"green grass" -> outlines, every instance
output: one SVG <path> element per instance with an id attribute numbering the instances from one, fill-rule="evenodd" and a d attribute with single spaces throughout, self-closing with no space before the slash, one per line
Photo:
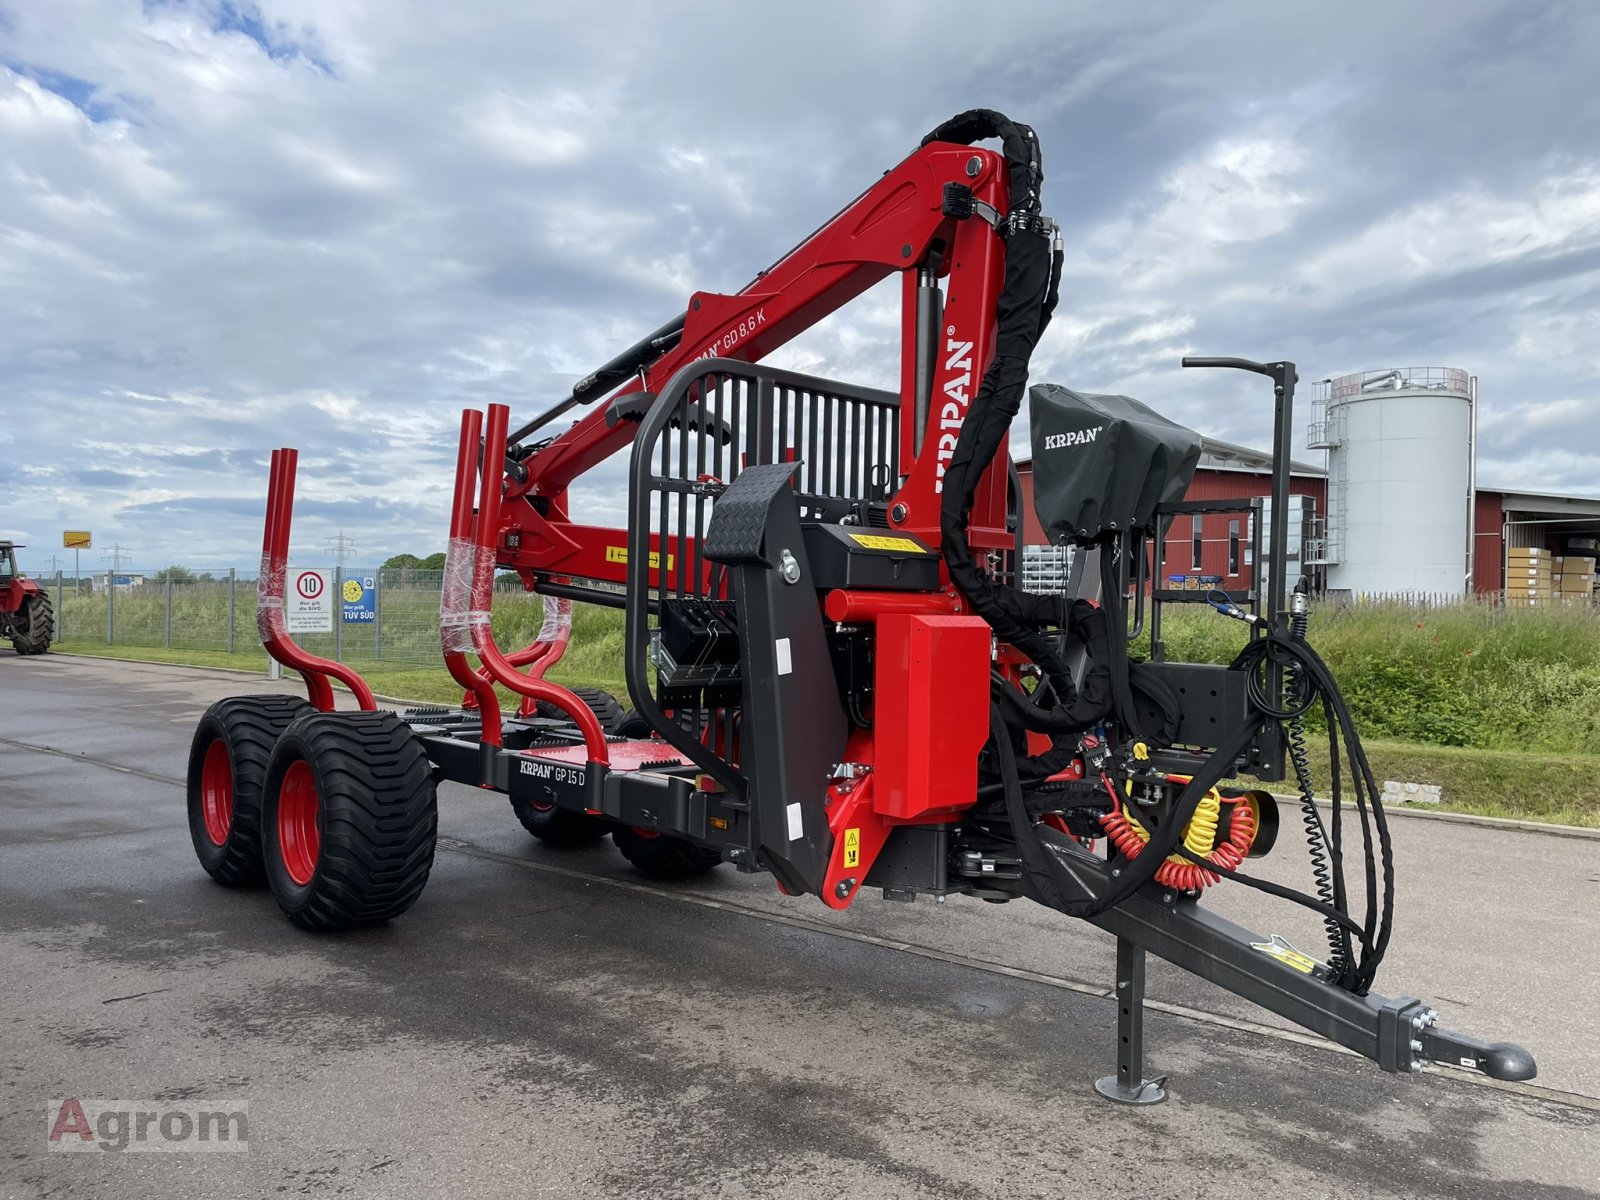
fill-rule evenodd
<path id="1" fill-rule="evenodd" d="M 627 704 L 623 671 L 622 626 L 619 612 L 582 604 L 574 609 L 573 636 L 566 655 L 547 675 L 552 681 L 571 686 L 597 686 L 607 689 Z M 463 690 L 451 679 L 440 660 L 436 632 L 432 638 L 432 666 L 405 659 L 374 658 L 363 642 L 364 654 L 344 656 L 347 663 L 360 671 L 377 693 L 406 700 L 452 704 L 460 702 Z M 154 645 L 107 645 L 102 638 L 58 641 L 54 648 L 62 652 L 129 660 L 236 669 L 266 674 L 269 658 L 255 639 L 253 627 L 247 640 L 241 632 L 237 652 Z M 503 647 L 526 645 L 538 631 L 538 620 L 524 613 L 508 612 L 503 623 L 498 610 L 494 626 Z M 298 639 L 309 651 L 331 654 L 330 635 Z M 509 707 L 517 703 L 510 692 L 501 688 L 502 701 Z"/>
<path id="2" fill-rule="evenodd" d="M 1408 606 L 1378 604 L 1347 608 L 1325 606 L 1313 610 L 1307 638 L 1333 671 L 1360 730 L 1373 739 L 1446 747 L 1600 757 L 1600 609 L 1510 610 L 1480 603 L 1421 612 Z M 1246 627 L 1198 606 L 1167 614 L 1162 629 L 1168 658 L 1179 661 L 1228 663 L 1245 642 Z"/>
<path id="3" fill-rule="evenodd" d="M 1600 612 L 1593 610 L 1507 610 L 1477 605 L 1421 612 L 1398 604 L 1314 610 L 1309 638 L 1334 671 L 1364 737 L 1377 779 L 1439 784 L 1448 810 L 1600 828 Z M 425 702 L 456 703 L 460 691 L 438 663 L 436 585 L 423 582 L 386 588 L 383 657 L 378 659 L 366 630 L 345 639 L 346 656 L 380 694 Z M 162 649 L 160 594 L 118 600 L 118 641 L 126 628 L 154 646 L 105 645 L 103 599 L 96 628 L 91 597 L 69 597 L 68 629 L 97 629 L 97 635 L 57 643 L 66 652 L 265 671 L 266 657 L 254 641 L 253 610 L 242 589 L 237 608 L 249 612 L 250 627 L 236 630 L 237 654 L 182 645 Z M 622 615 L 616 610 L 577 605 L 571 648 L 549 677 L 560 683 L 603 687 L 624 699 Z M 1169 606 L 1162 631 L 1169 659 L 1226 663 L 1243 647 L 1246 628 L 1200 607 Z M 537 597 L 498 596 L 493 621 L 502 647 L 523 646 L 537 633 L 542 612 Z M 215 596 L 174 618 L 175 641 L 219 643 L 226 635 L 225 593 L 219 613 Z M 1312 735 L 1317 778 L 1327 779 L 1325 740 Z M 330 634 L 302 639 L 309 651 L 332 654 Z"/>
<path id="4" fill-rule="evenodd" d="M 123 660 L 229 669 L 266 675 L 268 655 L 258 647 L 234 653 L 174 648 L 107 645 L 102 642 L 56 642 L 54 651 Z M 433 703 L 459 703 L 463 692 L 442 667 L 427 668 L 401 663 L 392 664 L 361 662 L 353 664 L 378 694 L 405 700 Z M 548 679 L 570 686 L 597 686 L 612 692 L 626 705 L 626 684 L 619 669 L 593 673 L 570 663 L 589 656 L 574 652 L 549 672 Z M 508 707 L 515 703 L 509 690 L 497 689 Z M 285 673 L 295 679 L 294 671 Z"/>
<path id="5" fill-rule="evenodd" d="M 1434 784 L 1441 786 L 1441 810 L 1495 817 L 1594 828 L 1600 828 L 1600 757 L 1440 747 L 1363 738 L 1363 744 L 1380 787 L 1385 779 Z M 1329 779 L 1326 741 L 1313 739 L 1311 755 L 1313 778 L 1322 784 Z M 1292 779 L 1271 786 L 1271 791 L 1293 791 Z"/>

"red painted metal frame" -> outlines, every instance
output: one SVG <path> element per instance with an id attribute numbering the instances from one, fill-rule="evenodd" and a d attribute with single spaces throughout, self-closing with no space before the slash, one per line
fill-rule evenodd
<path id="1" fill-rule="evenodd" d="M 474 478 L 479 475 L 477 456 L 484 417 L 475 410 L 467 410 L 463 415 L 451 525 L 453 539 L 460 530 L 470 530 L 475 553 L 472 560 L 471 601 L 468 625 L 476 654 L 494 681 L 524 697 L 547 702 L 571 716 L 581 733 L 591 762 L 605 766 L 610 761 L 604 733 L 592 710 L 566 687 L 521 674 L 494 643 L 489 617 L 492 603 L 496 537 L 505 479 L 503 453 L 486 453 L 481 474 L 476 518 L 470 510 Z M 504 446 L 509 423 L 509 408 L 490 404 L 482 444 L 492 447 Z M 457 682 L 473 686 L 458 674 Z M 488 704 L 480 692 L 480 705 Z"/>
<path id="2" fill-rule="evenodd" d="M 287 632 L 283 606 L 298 454 L 296 449 L 282 448 L 272 451 L 264 529 L 262 562 L 258 590 L 257 625 L 263 646 L 276 661 L 299 672 L 306 683 L 309 701 L 320 711 L 333 711 L 334 701 L 330 677 L 339 680 L 352 692 L 362 710 L 373 711 L 377 706 L 371 688 L 357 672 L 347 666 L 303 651 Z"/>
<path id="3" fill-rule="evenodd" d="M 570 641 L 570 629 L 566 629 L 557 638 L 548 642 L 537 638 L 526 647 L 505 656 L 507 662 L 518 668 L 527 668 L 525 673 L 533 679 L 543 679 L 546 672 L 563 657 Z M 538 701 L 525 695 L 521 698 L 519 716 L 535 716 Z M 476 691 L 468 688 L 463 699 L 463 707 L 469 710 L 478 709 L 480 701 Z M 476 673 L 483 682 L 492 686 L 492 677 L 486 668 L 480 667 Z"/>
<path id="4" fill-rule="evenodd" d="M 943 472 L 970 401 L 994 353 L 995 309 L 1003 280 L 1005 244 L 981 218 L 956 222 L 941 213 L 944 184 L 960 181 L 999 213 L 1008 210 L 1008 182 L 1003 155 L 981 149 L 935 142 L 914 152 L 813 235 L 737 294 L 694 292 L 689 301 L 682 338 L 677 346 L 616 394 L 659 392 L 681 367 L 709 355 L 755 362 L 896 271 L 906 273 L 902 379 L 906 405 L 901 426 L 901 462 L 914 464 L 893 501 L 892 523 L 937 548 Z M 526 460 L 527 477 L 510 486 L 500 520 L 497 561 L 526 575 L 551 573 L 622 582 L 626 567 L 606 553 L 626 544 L 623 531 L 573 523 L 568 515 L 567 488 L 573 480 L 630 443 L 638 426 L 625 420 L 608 427 L 602 404 Z M 915 269 L 938 241 L 944 248 L 940 268 L 947 282 L 927 433 L 921 455 L 914 454 L 910 401 L 915 368 Z M 979 485 L 969 537 L 974 548 L 1008 548 L 1014 543 L 1006 525 L 1007 457 L 1005 447 Z M 545 513 L 537 512 L 527 498 L 539 497 Z"/>
<path id="5" fill-rule="evenodd" d="M 681 339 L 674 348 L 617 393 L 660 392 L 676 372 L 697 359 L 712 356 L 756 361 L 891 274 L 902 273 L 902 325 L 900 461 L 910 467 L 890 506 L 890 523 L 936 549 L 941 545 L 939 514 L 944 472 L 969 405 L 993 356 L 997 305 L 1004 278 L 1004 242 L 983 219 L 953 220 L 942 214 L 944 186 L 957 181 L 971 187 L 976 198 L 1003 215 L 1010 208 L 1005 158 L 992 151 L 935 143 L 916 150 L 830 221 L 736 295 L 696 292 L 689 300 Z M 573 480 L 631 443 L 638 426 L 625 420 L 608 426 L 602 404 L 524 461 L 526 477 L 502 490 L 487 485 L 503 471 L 487 469 L 477 525 L 483 564 L 516 568 L 530 586 L 536 576 L 560 575 L 623 582 L 626 570 L 615 551 L 627 545 L 624 531 L 572 523 L 566 491 Z M 835 843 L 821 897 L 833 908 L 847 907 L 895 825 L 912 820 L 876 810 L 873 800 L 874 739 L 905 739 L 906 731 L 881 728 L 853 733 L 847 759 L 869 769 L 854 781 L 833 787 L 828 802 Z M 946 285 L 924 442 L 918 454 L 911 417 L 917 368 L 916 321 L 918 269 L 936 257 Z M 831 620 L 871 621 L 896 613 L 960 614 L 969 606 L 949 587 L 939 594 L 919 596 L 834 592 L 826 600 Z M 1009 454 L 1005 445 L 979 484 L 969 529 L 969 542 L 978 551 L 1012 548 L 1015 538 L 1006 528 Z M 498 447 L 506 426 L 491 407 L 487 446 Z M 681 550 L 672 538 L 651 537 L 663 563 Z M 503 671 L 487 663 L 501 682 L 514 687 Z M 916 821 L 946 819 L 923 812 Z M 882 750 L 904 754 L 885 741 Z"/>

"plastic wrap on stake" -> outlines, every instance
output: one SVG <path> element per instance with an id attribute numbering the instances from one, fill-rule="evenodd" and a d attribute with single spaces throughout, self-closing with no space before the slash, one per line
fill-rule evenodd
<path id="1" fill-rule="evenodd" d="M 448 544 L 441 591 L 440 620 L 440 636 L 442 649 L 447 653 L 472 653 L 474 648 L 470 627 L 474 614 L 470 610 L 477 563 L 477 547 L 468 538 L 451 538 Z"/>
<path id="2" fill-rule="evenodd" d="M 271 555 L 262 554 L 258 576 L 256 621 L 259 638 L 264 645 L 273 637 L 284 631 L 283 598 L 286 579 L 286 566 L 273 566 Z"/>
<path id="3" fill-rule="evenodd" d="M 569 598 L 545 595 L 543 599 L 543 620 L 537 640 L 547 644 L 568 640 L 571 634 L 573 601 Z"/>

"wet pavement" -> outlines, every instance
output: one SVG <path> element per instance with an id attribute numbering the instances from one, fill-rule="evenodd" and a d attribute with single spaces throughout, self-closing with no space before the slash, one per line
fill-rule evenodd
<path id="1" fill-rule="evenodd" d="M 1397 819 L 1397 934 L 1378 989 L 1433 1001 L 1450 1028 L 1529 1045 L 1542 1064 L 1536 1088 L 1499 1090 L 1443 1072 L 1392 1078 L 1365 1061 L 1285 1034 L 1282 1022 L 1186 974 L 1152 962 L 1146 1044 L 1151 1072 L 1171 1074 L 1171 1102 L 1135 1111 L 1099 1100 L 1090 1084 L 1112 1067 L 1111 939 L 1027 902 L 897 905 L 866 896 L 844 915 L 723 868 L 693 885 L 657 885 L 634 875 L 610 846 L 554 852 L 528 839 L 499 795 L 446 784 L 440 791 L 440 849 L 429 886 L 412 912 L 384 927 L 325 937 L 294 930 L 264 891 L 229 892 L 203 874 L 189 846 L 181 784 L 196 717 L 219 696 L 291 688 L 221 673 L 58 656 L 25 659 L 0 658 L 0 1197 L 349 1196 L 930 1197 L 1570 1197 L 1600 1195 L 1600 964 L 1590 933 L 1600 912 L 1600 841 Z M 188 1104 L 248 1101 L 248 1154 L 47 1153 L 46 1106 L 74 1095 Z M 1316 948 L 1315 920 L 1226 884 L 1210 902 L 1236 920 Z M 1301 870 L 1287 825 L 1270 870 L 1288 880 Z"/>

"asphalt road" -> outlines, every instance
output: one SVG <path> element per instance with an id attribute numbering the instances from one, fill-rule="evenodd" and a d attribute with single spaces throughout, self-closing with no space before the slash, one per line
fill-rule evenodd
<path id="1" fill-rule="evenodd" d="M 181 784 L 192 725 L 210 700 L 267 686 L 227 674 L 3 653 L 0 666 L 0 1197 L 360 1196 L 921 1197 L 1561 1197 L 1600 1196 L 1600 963 L 1592 935 L 1600 905 L 1600 842 L 1411 820 L 1396 821 L 1400 922 L 1378 989 L 1435 1001 L 1446 1026 L 1530 1046 L 1542 1064 L 1537 1088 L 1498 1090 L 1442 1070 L 1407 1078 L 1282 1032 L 1273 1018 L 1185 974 L 1152 963 L 1148 1065 L 1172 1076 L 1170 1103 L 1136 1111 L 1099 1100 L 1090 1084 L 1112 1065 L 1111 939 L 1026 902 L 897 905 L 867 897 L 840 916 L 724 868 L 694 887 L 650 885 L 609 849 L 549 852 L 520 831 L 501 796 L 448 785 L 441 792 L 441 847 L 428 889 L 411 913 L 385 927 L 332 937 L 296 932 L 264 892 L 228 892 L 203 875 L 188 843 Z M 45 1108 L 70 1095 L 195 1103 L 238 1097 L 249 1101 L 250 1152 L 218 1155 L 47 1153 Z M 1236 919 L 1316 949 L 1316 930 L 1273 901 L 1223 885 L 1213 903 Z M 1286 879 L 1302 866 L 1288 851 L 1264 861 Z"/>

